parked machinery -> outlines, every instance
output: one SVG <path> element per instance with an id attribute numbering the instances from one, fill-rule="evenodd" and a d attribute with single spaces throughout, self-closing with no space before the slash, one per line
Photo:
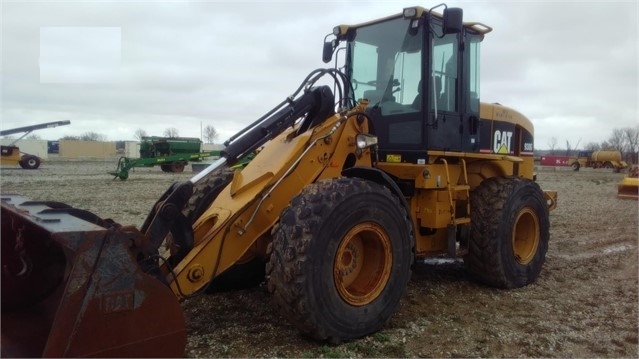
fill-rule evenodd
<path id="1" fill-rule="evenodd" d="M 182 356 L 186 339 L 185 323 L 179 301 L 204 291 L 213 280 L 227 277 L 239 285 L 253 284 L 257 273 L 266 273 L 267 287 L 280 311 L 305 334 L 320 340 L 339 341 L 361 337 L 379 330 L 397 310 L 416 259 L 445 255 L 463 258 L 470 275 L 483 283 L 500 288 L 519 288 L 536 280 L 543 266 L 549 238 L 549 210 L 556 206 L 556 191 L 543 191 L 533 180 L 533 125 L 524 115 L 502 105 L 479 103 L 479 44 L 491 28 L 477 22 L 463 23 L 461 9 L 445 7 L 442 15 L 420 7 L 405 8 L 402 13 L 357 25 L 339 25 L 324 46 L 324 61 L 329 62 L 338 47 L 345 50 L 335 68 L 313 71 L 290 97 L 227 141 L 220 159 L 187 182 L 173 184 L 156 202 L 141 228 L 123 226 L 57 202 L 30 202 L 19 196 L 5 196 L 2 207 L 2 235 L 2 352 L 16 356 Z M 257 148 L 263 148 L 241 171 L 228 169 Z M 334 80 L 334 89 L 317 83 L 326 76 Z M 168 255 L 159 255 L 163 245 L 169 248 Z"/>
<path id="2" fill-rule="evenodd" d="M 579 151 L 576 157 L 571 157 L 569 160 L 570 165 L 574 171 L 578 171 L 581 167 L 598 168 L 609 168 L 617 172 L 628 167 L 627 163 L 623 160 L 620 152 L 616 150 L 598 150 L 596 151 Z"/>
<path id="3" fill-rule="evenodd" d="M 639 200 L 639 165 L 632 165 L 627 174 L 618 185 L 618 198 L 625 199 L 632 199 Z"/>
<path id="4" fill-rule="evenodd" d="M 117 178 L 124 180 L 128 179 L 130 169 L 137 167 L 152 167 L 159 165 L 163 172 L 179 173 L 183 172 L 186 165 L 190 162 L 201 162 L 203 158 L 214 157 L 219 157 L 221 151 L 201 151 L 202 142 L 199 138 L 183 137 L 171 137 L 143 136 L 140 142 L 139 158 L 120 157 L 115 171 L 109 173 Z"/>
<path id="5" fill-rule="evenodd" d="M 22 169 L 38 169 L 43 159 L 33 154 L 22 153 L 16 143 L 23 138 L 35 130 L 57 127 L 58 126 L 69 125 L 71 121 L 54 121 L 56 122 L 51 122 L 0 131 L 0 136 L 5 136 L 20 133 L 25 133 L 10 144 L 0 146 L 1 148 L 0 165 L 14 165 L 18 164 Z"/>

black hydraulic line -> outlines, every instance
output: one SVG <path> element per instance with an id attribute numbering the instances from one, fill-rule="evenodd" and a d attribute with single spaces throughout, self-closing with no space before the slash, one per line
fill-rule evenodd
<path id="1" fill-rule="evenodd" d="M 350 93 L 353 93 L 352 85 L 345 74 L 337 69 L 329 68 L 325 69 L 321 68 L 314 70 L 308 74 L 297 89 L 290 96 L 264 115 L 234 135 L 223 143 L 226 147 L 236 139 L 242 136 L 254 127 L 261 123 L 272 115 L 280 110 L 286 105 L 292 103 L 297 95 L 304 89 L 309 89 L 323 76 L 327 74 L 331 76 L 338 85 L 340 104 L 347 85 L 350 89 Z M 350 107 L 355 105 L 353 100 Z"/>
<path id="2" fill-rule="evenodd" d="M 227 164 L 231 166 L 243 157 L 257 149 L 268 141 L 277 136 L 303 116 L 312 117 L 333 115 L 327 111 L 317 111 L 317 109 L 326 109 L 326 105 L 322 106 L 322 104 L 330 104 L 331 112 L 333 112 L 333 105 L 334 101 L 331 89 L 327 86 L 313 87 L 307 91 L 299 98 L 293 101 L 287 106 L 272 114 L 258 123 L 248 127 L 238 136 L 231 142 L 227 141 L 227 147 L 221 151 L 221 156 L 227 159 Z"/>

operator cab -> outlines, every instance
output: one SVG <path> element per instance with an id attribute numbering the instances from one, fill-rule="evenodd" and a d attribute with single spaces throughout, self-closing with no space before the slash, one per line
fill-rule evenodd
<path id="1" fill-rule="evenodd" d="M 369 100 L 368 113 L 373 125 L 372 132 L 378 137 L 380 162 L 391 162 L 426 163 L 426 150 L 479 152 L 479 46 L 484 34 L 491 30 L 483 24 L 462 24 L 462 9 L 445 8 L 442 16 L 431 10 L 416 7 L 404 9 L 402 14 L 355 26 L 340 25 L 334 29 L 335 40 L 325 43 L 324 61 L 330 60 L 331 54 L 342 40 L 345 44 L 345 55 L 344 71 L 352 83 L 352 91 L 347 97 Z"/>

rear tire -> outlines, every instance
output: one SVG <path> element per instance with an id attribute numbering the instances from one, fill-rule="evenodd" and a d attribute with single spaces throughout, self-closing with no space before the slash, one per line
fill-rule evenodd
<path id="1" fill-rule="evenodd" d="M 571 165 L 571 166 L 574 172 L 575 171 L 579 171 L 580 167 L 580 164 L 577 162 L 576 162 Z"/>
<path id="2" fill-rule="evenodd" d="M 39 157 L 32 155 L 22 155 L 20 162 L 19 160 L 19 165 L 24 169 L 30 169 L 30 170 L 39 168 L 41 162 Z"/>
<path id="3" fill-rule="evenodd" d="M 517 288 L 530 284 L 536 280 L 542 268 L 548 247 L 549 233 L 548 208 L 542 191 L 536 183 L 530 180 L 516 177 L 489 178 L 471 193 L 471 235 L 468 254 L 463 258 L 468 272 L 479 281 L 491 286 L 502 288 Z"/>
<path id="4" fill-rule="evenodd" d="M 190 199 L 183 213 L 190 222 L 193 223 L 200 217 L 217 197 L 219 194 L 232 180 L 234 171 L 229 169 L 225 169 L 221 171 L 217 172 L 210 175 L 196 184 L 193 190 L 193 194 Z"/>
<path id="5" fill-rule="evenodd" d="M 387 188 L 372 182 L 356 178 L 341 178 L 308 185 L 283 212 L 272 242 L 269 248 L 270 260 L 267 266 L 268 290 L 272 293 L 276 307 L 303 333 L 317 339 L 337 342 L 361 337 L 376 331 L 386 324 L 397 309 L 411 274 L 414 240 L 411 221 L 399 201 Z"/>

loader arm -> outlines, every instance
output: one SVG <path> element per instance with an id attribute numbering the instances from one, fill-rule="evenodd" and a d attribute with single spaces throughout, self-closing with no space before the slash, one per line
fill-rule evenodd
<path id="1" fill-rule="evenodd" d="M 238 261 L 257 240 L 268 235 L 289 202 L 303 187 L 320 179 L 336 177 L 347 167 L 359 165 L 372 165 L 370 152 L 357 153 L 355 138 L 358 133 L 368 133 L 368 124 L 361 115 L 368 104 L 364 101 L 350 111 L 334 115 L 311 130 L 298 134 L 299 125 L 290 128 L 275 138 L 241 171 L 236 171 L 232 181 L 217 197 L 210 207 L 193 223 L 194 247 L 169 275 L 166 266 L 167 280 L 178 297 L 187 296 L 197 291 Z"/>
<path id="2" fill-rule="evenodd" d="M 170 231 L 173 245 L 180 248 L 180 256 L 174 255 L 170 263 L 178 263 L 191 248 L 193 243 L 191 223 L 180 213 L 193 194 L 193 186 L 211 174 L 228 168 L 237 163 L 256 149 L 294 125 L 297 121 L 299 126 L 305 126 L 309 123 L 320 122 L 334 113 L 333 107 L 334 99 L 330 90 L 327 86 L 309 88 L 296 100 L 289 99 L 279 105 L 226 142 L 227 146 L 221 153 L 221 158 L 213 164 L 187 182 L 172 184 L 169 188 L 157 201 L 141 227 L 141 232 L 145 234 L 138 244 L 145 256 L 139 260 L 147 272 L 164 281 L 159 272 L 158 251 Z"/>

